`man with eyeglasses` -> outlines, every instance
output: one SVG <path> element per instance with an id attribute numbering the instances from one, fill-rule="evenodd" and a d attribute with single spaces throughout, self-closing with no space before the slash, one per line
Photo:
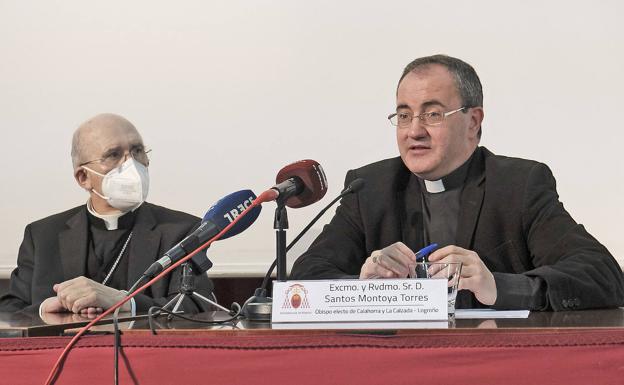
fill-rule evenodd
<path id="1" fill-rule="evenodd" d="M 100 114 L 83 123 L 74 133 L 71 153 L 75 181 L 90 194 L 86 204 L 32 223 L 26 227 L 24 239 L 19 251 L 17 266 L 11 276 L 9 292 L 0 298 L 0 311 L 37 310 L 41 313 L 71 312 L 89 315 L 98 313 L 112 306 L 126 296 L 124 290 L 129 288 L 151 264 L 177 243 L 199 223 L 200 219 L 191 215 L 145 202 L 149 187 L 148 164 L 148 152 L 137 129 L 125 118 L 112 114 Z M 162 306 L 179 291 L 180 269 L 126 303 L 122 311 L 145 312 L 152 306 Z M 208 297 L 212 291 L 212 284 L 205 274 L 195 278 L 196 292 Z M 182 304 L 186 312 L 198 312 L 202 308 L 191 299 Z"/>
<path id="2" fill-rule="evenodd" d="M 367 185 L 362 191 L 344 197 L 334 217 L 310 247 L 294 264 L 290 279 L 381 278 L 405 278 L 408 274 L 408 266 L 416 261 L 415 251 L 436 242 L 440 247 L 427 258 L 432 262 L 463 262 L 456 306 L 460 308 L 490 307 L 500 309 L 563 310 L 624 306 L 624 288 L 621 269 L 608 251 L 567 213 L 558 199 L 554 177 L 546 165 L 533 161 L 495 155 L 479 144 L 484 113 L 481 83 L 473 68 L 461 60 L 443 55 L 417 58 L 405 68 L 397 89 L 397 109 L 388 118 L 395 127 L 400 157 L 381 161 L 347 172 L 345 186 L 356 178 L 365 178 Z"/>

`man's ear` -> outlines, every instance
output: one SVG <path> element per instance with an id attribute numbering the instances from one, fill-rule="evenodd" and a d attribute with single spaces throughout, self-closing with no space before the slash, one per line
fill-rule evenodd
<path id="1" fill-rule="evenodd" d="M 92 186 L 90 177 L 87 172 L 84 168 L 78 168 L 74 170 L 74 177 L 77 182 L 79 186 L 88 191 L 92 190 Z"/>
<path id="2" fill-rule="evenodd" d="M 484 118 L 484 111 L 482 107 L 474 107 L 470 109 L 471 119 L 469 128 L 470 132 L 470 136 L 478 139 L 478 134 L 481 128 L 482 122 Z"/>

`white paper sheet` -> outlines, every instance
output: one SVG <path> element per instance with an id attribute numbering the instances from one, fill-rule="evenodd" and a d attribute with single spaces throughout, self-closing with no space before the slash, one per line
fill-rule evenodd
<path id="1" fill-rule="evenodd" d="M 456 309 L 455 316 L 456 319 L 486 319 L 509 318 L 528 318 L 530 311 L 528 310 L 504 310 L 482 309 Z"/>

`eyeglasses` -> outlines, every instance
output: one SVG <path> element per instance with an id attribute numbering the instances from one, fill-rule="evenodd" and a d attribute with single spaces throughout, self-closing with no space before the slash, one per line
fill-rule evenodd
<path id="1" fill-rule="evenodd" d="M 446 112 L 434 110 L 417 115 L 414 115 L 410 112 L 399 112 L 388 115 L 388 120 L 390 120 L 391 124 L 400 128 L 406 128 L 410 126 L 414 118 L 417 118 L 426 125 L 434 126 L 442 123 L 445 118 L 451 115 L 471 107 L 463 106 L 463 107 L 450 111 Z"/>
<path id="2" fill-rule="evenodd" d="M 107 169 L 112 169 L 120 165 L 124 161 L 126 160 L 128 155 L 137 161 L 146 166 L 149 164 L 148 154 L 152 151 L 151 149 L 147 150 L 141 146 L 136 146 L 131 148 L 129 152 L 124 151 L 119 148 L 113 149 L 105 153 L 103 157 L 85 162 L 79 165 L 82 166 L 92 163 L 98 162 Z"/>

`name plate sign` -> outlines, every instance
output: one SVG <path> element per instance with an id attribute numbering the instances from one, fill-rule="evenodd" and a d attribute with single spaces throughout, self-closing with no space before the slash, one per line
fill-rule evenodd
<path id="1" fill-rule="evenodd" d="M 273 281 L 273 292 L 272 322 L 342 322 L 365 321 L 418 321 L 448 320 L 447 295 L 447 281 L 439 279 L 372 279 L 370 280 L 332 280 L 298 281 Z"/>

